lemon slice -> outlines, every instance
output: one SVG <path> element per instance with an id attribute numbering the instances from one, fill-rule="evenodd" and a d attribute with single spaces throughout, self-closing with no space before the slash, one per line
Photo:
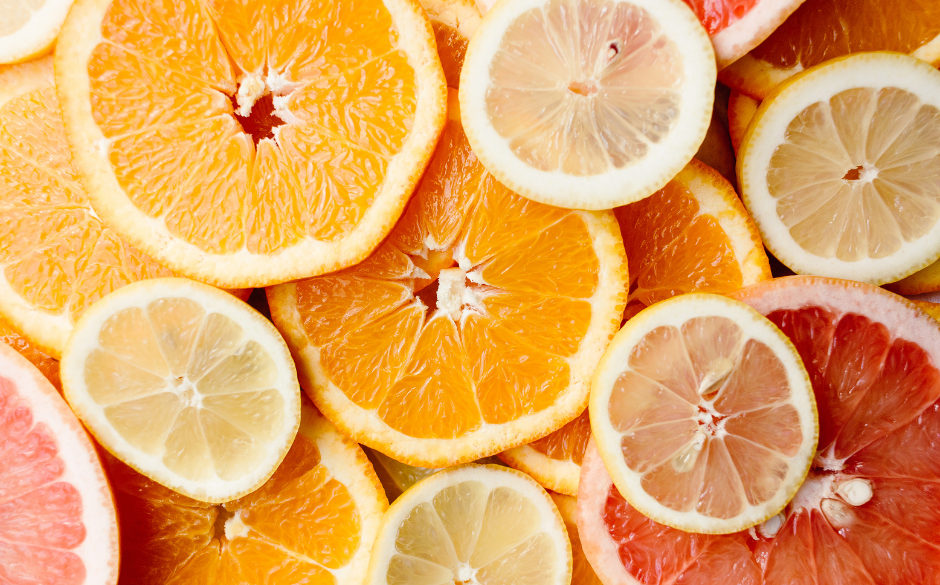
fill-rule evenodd
<path id="1" fill-rule="evenodd" d="M 657 303 L 632 317 L 612 341 L 595 375 L 589 408 L 593 434 L 602 459 L 620 493 L 638 510 L 656 522 L 694 533 L 729 533 L 743 530 L 776 515 L 796 493 L 808 471 L 817 447 L 818 419 L 812 387 L 798 353 L 786 336 L 773 323 L 746 305 L 719 295 L 692 293 Z"/>
<path id="2" fill-rule="evenodd" d="M 940 258 L 940 72 L 912 57 L 897 53 L 859 53 L 827 62 L 791 78 L 763 102 L 749 125 L 739 151 L 738 174 L 743 200 L 757 223 L 767 248 L 794 272 L 881 284 L 901 279 Z"/>
<path id="3" fill-rule="evenodd" d="M 372 554 L 367 582 L 372 585 L 493 584 L 538 585 L 569 585 L 572 573 L 572 554 L 564 523 L 549 495 L 533 480 L 520 472 L 499 466 L 468 464 L 439 472 L 418 483 L 398 498 L 385 515 Z"/>
<path id="4" fill-rule="evenodd" d="M 171 278 L 137 282 L 103 298 L 81 317 L 65 350 L 61 364 L 61 375 L 65 396 L 80 419 L 105 448 L 131 467 L 165 486 L 190 497 L 207 502 L 225 502 L 252 491 L 264 483 L 286 455 L 300 422 L 300 392 L 294 365 L 284 341 L 270 323 L 249 306 L 217 288 L 183 279 Z"/>
<path id="5" fill-rule="evenodd" d="M 17 63 L 29 60 L 46 52 L 52 47 L 71 7 L 74 0 L 0 0 L 0 11 L 4 15 L 0 20 L 0 64 Z"/>
<path id="6" fill-rule="evenodd" d="M 556 206 L 583 209 L 606 209 L 640 200 L 662 187 L 689 162 L 702 142 L 710 124 L 716 77 L 715 56 L 709 37 L 689 7 L 679 0 L 515 0 L 498 3 L 488 12 L 470 42 L 460 80 L 460 99 L 463 125 L 472 148 L 488 171 L 512 190 L 531 199 Z"/>

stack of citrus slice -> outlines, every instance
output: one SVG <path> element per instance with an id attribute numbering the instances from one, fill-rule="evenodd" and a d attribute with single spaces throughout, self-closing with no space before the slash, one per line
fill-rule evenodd
<path id="1" fill-rule="evenodd" d="M 462 132 L 456 99 L 437 154 L 401 222 L 379 250 L 356 268 L 267 290 L 273 319 L 287 339 L 298 362 L 304 386 L 325 415 L 350 436 L 401 461 L 424 467 L 437 467 L 477 459 L 543 436 L 574 418 L 586 405 L 588 380 L 611 335 L 616 331 L 625 302 L 626 264 L 619 231 L 612 213 L 562 210 L 527 201 L 497 183 L 475 159 Z"/>
<path id="2" fill-rule="evenodd" d="M 60 34 L 56 71 L 68 137 L 79 172 L 96 212 L 126 239 L 181 274 L 221 286 L 262 286 L 331 271 L 359 262 L 381 241 L 398 217 L 430 157 L 445 118 L 446 92 L 444 74 L 434 48 L 434 33 L 421 7 L 409 0 L 314 4 L 301 0 L 266 0 L 248 5 L 230 0 L 141 3 L 130 0 L 79 0 Z"/>
<path id="3" fill-rule="evenodd" d="M 698 291 L 728 293 L 771 277 L 769 265 L 756 228 L 730 184 L 710 168 L 694 160 L 661 190 L 645 200 L 613 210 L 620 225 L 630 269 L 629 299 L 624 318 L 628 319 L 647 306 L 679 294 Z M 590 436 L 589 416 L 586 411 L 577 419 L 556 432 L 538 441 L 503 453 L 499 456 L 508 464 L 531 475 L 548 488 L 565 494 L 576 495 L 581 459 Z"/>
<path id="4" fill-rule="evenodd" d="M 746 288 L 735 295 L 768 317 L 792 340 L 811 377 L 819 410 L 819 448 L 808 477 L 786 510 L 752 530 L 724 536 L 689 534 L 659 524 L 639 513 L 614 487 L 595 449 L 585 455 L 577 521 L 585 552 L 605 584 L 647 582 L 652 574 L 666 582 L 706 583 L 719 573 L 729 582 L 773 585 L 798 582 L 872 584 L 928 583 L 935 578 L 940 542 L 934 527 L 939 522 L 936 489 L 940 472 L 935 464 L 940 455 L 940 332 L 935 321 L 901 298 L 870 285 L 813 277 L 788 277 Z"/>
<path id="5" fill-rule="evenodd" d="M 212 505 L 190 499 L 153 482 L 110 456 L 105 458 L 122 524 L 122 546 L 121 583 L 129 585 L 160 585 L 174 583 L 226 584 L 259 583 L 274 585 L 301 583 L 361 583 L 368 567 L 369 555 L 387 501 L 366 457 L 358 446 L 344 438 L 306 402 L 297 439 L 274 475 L 258 491 L 223 505 Z"/>

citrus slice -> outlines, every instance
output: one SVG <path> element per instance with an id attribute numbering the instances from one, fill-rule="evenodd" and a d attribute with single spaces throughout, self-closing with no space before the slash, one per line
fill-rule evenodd
<path id="1" fill-rule="evenodd" d="M 736 161 L 727 126 L 719 113 L 719 106 L 716 94 L 716 101 L 707 133 L 693 160 L 697 160 L 712 168 L 733 185 L 736 183 Z"/>
<path id="2" fill-rule="evenodd" d="M 926 266 L 940 256 L 940 90 L 940 72 L 919 60 L 897 53 L 863 53 L 832 60 L 791 79 L 761 104 L 740 147 L 738 163 L 739 183 L 744 202 L 759 227 L 767 248 L 782 262 L 797 273 L 838 277 L 878 284 L 896 281 Z"/>
<path id="3" fill-rule="evenodd" d="M 205 502 L 224 502 L 253 491 L 266 481 L 286 454 L 299 425 L 299 389 L 294 366 L 285 343 L 270 322 L 246 304 L 213 287 L 183 279 L 145 280 L 120 289 L 95 304 L 78 322 L 61 361 L 61 375 L 66 399 L 94 436 L 109 451 L 142 474 L 182 494 Z"/>
<path id="4" fill-rule="evenodd" d="M 728 110 L 729 126 L 729 132 L 733 149 L 736 155 L 738 151 L 746 133 L 747 129 L 757 110 L 761 102 L 745 94 L 736 91 L 732 91 L 729 98 Z"/>
<path id="5" fill-rule="evenodd" d="M 563 520 L 570 542 L 572 553 L 572 570 L 571 585 L 603 585 L 591 566 L 583 551 L 576 522 L 576 510 L 577 502 L 575 497 L 549 492 Z"/>
<path id="6" fill-rule="evenodd" d="M 121 584 L 195 583 L 209 585 L 253 584 L 282 585 L 306 583 L 343 585 L 361 583 L 367 571 L 370 551 L 387 502 L 370 464 L 358 446 L 341 435 L 306 402 L 301 407 L 301 422 L 295 442 L 274 475 L 256 492 L 228 503 L 213 505 L 187 498 L 147 479 L 108 454 L 104 459 L 114 489 L 119 517 L 124 528 L 122 539 Z"/>
<path id="7" fill-rule="evenodd" d="M 6 584 L 111 585 L 117 583 L 119 558 L 117 522 L 111 492 L 92 443 L 62 398 L 37 369 L 10 347 L 0 343 L 0 581 Z"/>
<path id="8" fill-rule="evenodd" d="M 0 316 L 0 342 L 13 348 L 31 363 L 61 392 L 61 385 L 59 371 L 59 361 L 34 346 Z"/>
<path id="9" fill-rule="evenodd" d="M 742 287 L 771 278 L 770 268 L 756 227 L 730 184 L 709 167 L 694 160 L 661 190 L 646 199 L 614 210 L 620 226 L 630 269 L 629 301 L 623 317 L 625 321 L 651 304 L 687 292 L 729 293 Z M 590 436 L 589 416 L 586 410 L 579 418 L 557 431 L 535 442 L 500 454 L 500 458 L 511 466 L 531 475 L 548 489 L 570 495 L 577 494 L 581 459 Z"/>
<path id="10" fill-rule="evenodd" d="M 74 0 L 1 0 L 0 9 L 4 16 L 0 23 L 0 64 L 19 63 L 43 54 L 51 49 Z"/>
<path id="11" fill-rule="evenodd" d="M 831 59 L 852 53 L 885 50 L 907 53 L 935 65 L 940 65 L 940 4 L 932 0 L 806 0 L 775 32 L 753 50 L 720 73 L 721 82 L 730 87 L 760 100 L 766 98 L 776 86 L 795 74 Z"/>
<path id="12" fill-rule="evenodd" d="M 709 127 L 715 87 L 715 61 L 709 38 L 690 9 L 678 0 L 520 0 L 499 3 L 488 12 L 468 47 L 460 82 L 460 97 L 463 124 L 472 149 L 493 177 L 519 194 L 547 204 L 580 209 L 607 209 L 642 199 L 663 186 L 694 156 Z"/>
<path id="13" fill-rule="evenodd" d="M 940 321 L 940 304 L 935 302 L 918 300 L 912 300 L 912 301 L 916 306 L 935 319 Z"/>
<path id="14" fill-rule="evenodd" d="M 589 448 L 584 461 L 577 522 L 586 554 L 606 584 L 636 583 L 652 570 L 664 582 L 709 583 L 720 573 L 724 582 L 781 585 L 795 583 L 893 585 L 930 582 L 936 574 L 940 548 L 935 486 L 940 482 L 940 441 L 940 334 L 936 322 L 902 298 L 867 284 L 815 277 L 788 277 L 754 285 L 735 294 L 781 327 L 798 349 L 813 381 L 819 412 L 820 446 L 806 481 L 784 512 L 755 529 L 728 536 L 689 535 L 655 523 L 640 515 L 614 490 L 598 455 Z"/>
<path id="15" fill-rule="evenodd" d="M 312 4 L 303 0 L 267 0 L 249 5 L 231 0 L 141 3 L 130 0 L 79 0 L 62 30 L 56 68 L 67 133 L 78 170 L 96 212 L 128 240 L 179 273 L 223 287 L 263 286 L 336 270 L 364 259 L 392 228 L 428 162 L 446 116 L 446 86 L 431 27 L 421 8 L 411 0 L 368 0 L 356 3 Z"/>
<path id="16" fill-rule="evenodd" d="M 710 35 L 714 47 L 719 69 L 726 67 L 740 58 L 762 42 L 806 0 L 685 0 Z"/>
<path id="17" fill-rule="evenodd" d="M 797 491 L 815 455 L 818 423 L 810 380 L 793 345 L 776 326 L 748 306 L 719 295 L 694 293 L 659 302 L 630 319 L 612 342 L 599 365 L 592 384 L 590 407 L 591 426 L 599 452 L 618 489 L 635 508 L 662 524 L 697 533 L 730 533 L 745 529 L 776 515 Z"/>
<path id="18" fill-rule="evenodd" d="M 898 281 L 884 285 L 885 288 L 900 295 L 911 296 L 940 291 L 940 261 L 928 265 L 921 269 Z"/>
<path id="19" fill-rule="evenodd" d="M 499 466 L 469 464 L 439 472 L 416 484 L 391 505 L 381 524 L 370 562 L 368 584 L 423 585 L 457 583 L 480 584 L 567 585 L 571 582 L 572 568 L 571 549 L 562 519 L 548 494 L 527 475 Z"/>
<path id="20" fill-rule="evenodd" d="M 397 461 L 377 451 L 364 447 L 367 456 L 370 460 L 390 502 L 392 502 L 413 485 L 433 474 L 439 472 L 442 468 L 428 468 L 411 466 Z M 498 458 L 488 457 L 473 462 L 479 464 L 489 464 L 502 465 Z"/>
<path id="21" fill-rule="evenodd" d="M 468 43 L 482 19 L 478 10 L 472 0 L 421 0 L 421 5 L 430 20 L 434 33 L 438 55 L 442 65 L 448 88 L 459 88 L 459 80 Z"/>
<path id="22" fill-rule="evenodd" d="M 450 115 L 436 155 L 403 217 L 384 244 L 366 262 L 341 272 L 267 289 L 273 321 L 286 337 L 299 367 L 303 387 L 330 421 L 354 439 L 403 463 L 423 467 L 440 467 L 476 460 L 546 435 L 574 418 L 586 405 L 590 376 L 621 319 L 626 293 L 626 261 L 616 221 L 611 212 L 587 212 L 559 209 L 526 200 L 502 186 L 476 162 L 461 128 L 456 95 L 452 93 Z"/>

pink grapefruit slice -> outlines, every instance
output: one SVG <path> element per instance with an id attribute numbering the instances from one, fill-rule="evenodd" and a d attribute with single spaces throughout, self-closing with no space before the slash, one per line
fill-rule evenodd
<path id="1" fill-rule="evenodd" d="M 932 319 L 907 300 L 867 284 L 816 277 L 787 277 L 751 286 L 734 294 L 780 327 L 797 348 L 813 382 L 819 412 L 820 444 L 810 472 L 799 492 L 782 513 L 747 531 L 722 536 L 689 534 L 652 522 L 627 503 L 614 488 L 595 446 L 590 445 L 583 461 L 577 517 L 584 552 L 605 585 L 648 583 L 706 584 L 721 574 L 721 582 L 738 584 L 891 585 L 937 583 L 940 572 L 940 395 L 940 331 Z"/>
<path id="2" fill-rule="evenodd" d="M 92 443 L 57 391 L 27 359 L 5 344 L 0 344 L 0 582 L 4 585 L 102 585 L 116 583 L 118 571 L 118 531 L 112 496 Z"/>

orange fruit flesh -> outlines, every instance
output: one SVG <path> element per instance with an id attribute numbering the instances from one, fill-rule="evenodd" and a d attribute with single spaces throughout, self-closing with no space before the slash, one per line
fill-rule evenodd
<path id="1" fill-rule="evenodd" d="M 38 349 L 1 318 L 0 319 L 0 343 L 5 343 L 17 351 L 33 364 L 53 385 L 61 393 L 61 382 L 59 372 L 59 361 Z"/>
<path id="2" fill-rule="evenodd" d="M 102 23 L 103 42 L 95 48 L 88 63 L 93 117 L 110 144 L 109 157 L 118 181 L 136 207 L 164 223 L 171 233 L 210 253 L 226 254 L 245 249 L 252 254 L 273 254 L 308 237 L 331 242 L 356 227 L 371 204 L 392 157 L 400 151 L 415 117 L 417 98 L 414 72 L 396 41 L 391 15 L 381 2 L 338 2 L 326 7 L 297 0 L 246 6 L 220 1 L 208 3 L 208 14 L 191 2 L 139 4 L 125 0 L 115 0 Z M 287 100 L 291 121 L 285 124 L 268 92 L 248 112 L 234 109 L 241 73 L 261 78 L 274 72 L 287 80 L 276 98 Z M 139 107 L 126 107 L 129 94 L 145 96 Z M 337 40 L 329 45 L 312 42 L 320 37 Z M 296 33 L 294 23 L 305 22 L 304 34 Z"/>
<path id="3" fill-rule="evenodd" d="M 459 90 L 459 80 L 466 51 L 469 40 L 458 31 L 444 23 L 432 20 L 431 24 L 434 31 L 438 55 L 441 61 L 448 87 Z"/>
<path id="4" fill-rule="evenodd" d="M 714 35 L 745 16 L 750 10 L 759 4 L 759 0 L 684 0 L 693 11 L 710 35 Z"/>
<path id="5" fill-rule="evenodd" d="M 562 461 L 571 461 L 580 465 L 591 434 L 590 421 L 588 412 L 586 409 L 581 415 L 558 430 L 528 445 L 533 449 L 551 459 Z"/>
<path id="6" fill-rule="evenodd" d="M 168 583 L 173 577 L 180 582 L 209 584 L 246 583 L 286 584 L 299 582 L 327 585 L 337 582 L 330 571 L 344 567 L 359 547 L 359 518 L 355 503 L 346 486 L 334 479 L 320 461 L 320 453 L 312 441 L 299 433 L 290 451 L 271 479 L 255 492 L 237 500 L 220 505 L 202 503 L 178 494 L 142 476 L 107 453 L 105 459 L 122 525 L 121 540 L 122 559 L 120 580 L 122 584 Z"/>
<path id="7" fill-rule="evenodd" d="M 801 5 L 775 32 L 751 52 L 752 56 L 784 69 L 799 65 L 806 69 L 833 58 L 855 52 L 885 50 L 910 53 L 940 35 L 940 4 L 932 0 L 907 0 L 903 2 L 878 0 L 808 0 Z"/>
<path id="8" fill-rule="evenodd" d="M 820 454 L 799 494 L 784 513 L 784 522 L 774 537 L 754 536 L 746 532 L 723 536 L 689 534 L 654 523 L 634 509 L 611 487 L 603 518 L 624 567 L 641 583 L 668 582 L 681 575 L 680 583 L 710 584 L 718 573 L 730 583 L 778 584 L 795 583 L 903 584 L 929 582 L 936 570 L 940 544 L 935 528 L 940 520 L 940 499 L 935 488 L 940 482 L 940 400 L 940 374 L 921 346 L 891 334 L 885 326 L 862 315 L 839 312 L 810 304 L 800 309 L 773 311 L 767 316 L 793 340 L 813 381 L 820 417 Z M 873 498 L 863 505 L 851 506 L 838 499 L 813 499 L 812 492 L 822 492 L 822 486 L 859 479 L 872 482 Z"/>
<path id="9" fill-rule="evenodd" d="M 80 556 L 73 551 L 86 539 L 86 527 L 82 521 L 82 497 L 76 487 L 65 479 L 67 464 L 60 451 L 54 431 L 43 424 L 34 424 L 33 414 L 28 402 L 24 403 L 14 382 L 0 374 L 0 457 L 0 578 L 5 583 L 55 583 L 59 585 L 79 585 L 86 582 L 86 568 Z"/>
<path id="10" fill-rule="evenodd" d="M 298 305 L 307 338 L 320 348 L 320 361 L 327 377 L 361 408 L 372 410 L 393 429 L 418 438 L 457 438 L 487 424 L 504 423 L 549 407 L 570 384 L 567 358 L 575 353 L 591 321 L 591 298 L 598 284 L 599 265 L 585 221 L 576 213 L 528 201 L 497 183 L 474 158 L 458 121 L 451 118 L 445 128 L 436 155 L 402 219 L 387 240 L 368 260 L 351 269 L 297 283 Z M 458 279 L 469 295 L 476 295 L 485 313 L 457 307 L 466 316 L 456 321 L 436 304 L 440 280 L 434 281 L 459 256 Z"/>
<path id="11" fill-rule="evenodd" d="M 729 238 L 715 217 L 703 213 L 698 202 L 686 186 L 672 181 L 661 190 L 643 200 L 614 210 L 621 227 L 630 270 L 630 295 L 624 317 L 627 319 L 646 307 L 676 295 L 695 291 L 723 293 L 739 289 L 742 285 L 742 274 Z"/>

